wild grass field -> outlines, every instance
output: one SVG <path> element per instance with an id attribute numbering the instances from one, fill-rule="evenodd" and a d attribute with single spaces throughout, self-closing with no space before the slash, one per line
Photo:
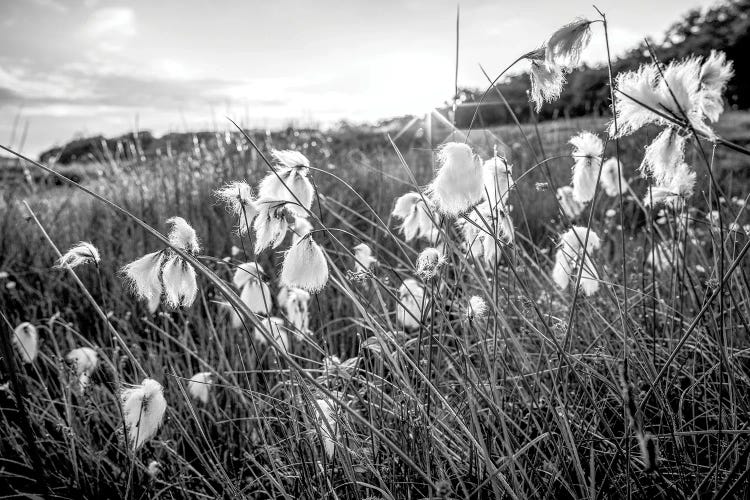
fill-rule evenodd
<path id="1" fill-rule="evenodd" d="M 666 124 L 656 119 L 626 137 L 607 138 L 610 117 L 552 121 L 495 128 L 384 136 L 290 131 L 266 136 L 228 128 L 186 150 L 162 152 L 156 159 L 118 158 L 106 152 L 87 166 L 101 172 L 81 183 L 109 204 L 64 181 L 58 187 L 36 182 L 0 191 L 0 306 L 3 336 L 0 444 L 0 478 L 6 495 L 69 498 L 738 498 L 750 493 L 748 275 L 747 157 L 738 146 L 750 141 L 750 115 L 729 111 L 712 127 L 720 141 L 698 136 L 690 119 L 666 126 L 685 139 L 684 162 L 697 176 L 692 194 L 661 186 L 639 165 Z M 296 171 L 313 186 L 309 203 L 284 199 L 282 243 L 254 251 L 262 231 L 247 214 L 257 197 L 233 214 L 214 193 L 232 181 L 246 181 L 257 195 L 264 185 Z M 441 186 L 439 177 L 460 162 L 446 155 L 465 142 L 487 163 L 479 170 L 484 192 L 457 216 L 445 215 L 437 191 L 457 189 L 477 171 L 464 165 L 454 181 Z M 153 311 L 128 282 L 123 266 L 156 251 L 198 275 L 196 299 L 158 261 Z M 101 258 L 77 266 L 53 267 L 60 256 L 79 241 L 91 242 Z M 589 182 L 594 197 L 570 213 L 556 194 L 572 182 Z M 602 154 L 574 153 L 569 140 L 587 130 L 602 138 Z M 618 156 L 623 179 L 611 197 L 603 186 L 603 159 Z M 274 160 L 273 150 L 294 150 L 309 159 L 309 167 Z M 314 241 L 322 250 L 311 257 L 293 268 L 294 251 Z M 199 252 L 189 231 L 167 219 L 182 216 L 198 237 Z M 395 199 L 415 191 L 405 218 Z M 415 213 L 422 217 L 416 238 L 408 235 Z M 647 206 L 661 187 L 667 204 Z M 316 289 L 325 266 L 325 288 L 312 294 L 298 288 Z M 98 363 L 74 350 L 92 348 Z M 311 194 L 292 182 L 294 198 Z M 496 205 L 485 212 L 494 188 Z M 498 171 L 509 186 L 497 186 Z"/>

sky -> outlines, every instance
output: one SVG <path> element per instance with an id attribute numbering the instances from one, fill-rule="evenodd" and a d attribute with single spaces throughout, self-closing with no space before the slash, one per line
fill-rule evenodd
<path id="1" fill-rule="evenodd" d="M 540 46 L 553 30 L 579 16 L 595 18 L 591 0 L 402 0 L 230 0 L 210 2 L 203 0 L 0 0 L 0 144 L 15 146 L 33 156 L 51 146 L 80 136 L 124 134 L 138 128 L 160 135 L 169 131 L 225 130 L 228 116 L 247 126 L 275 128 L 289 124 L 327 126 L 342 119 L 361 122 L 408 114 L 424 114 L 452 97 L 454 84 L 456 7 L 460 2 L 459 86 L 481 87 L 487 84 L 478 64 L 494 76 L 520 55 Z M 715 0 L 597 0 L 597 6 L 608 16 L 612 53 L 621 54 L 647 36 L 658 37 L 689 8 L 714 5 Z M 602 63 L 607 57 L 600 23 L 583 58 L 590 63 Z"/>

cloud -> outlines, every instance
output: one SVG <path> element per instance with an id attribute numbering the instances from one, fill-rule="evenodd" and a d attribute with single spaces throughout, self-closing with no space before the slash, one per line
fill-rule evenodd
<path id="1" fill-rule="evenodd" d="M 68 7 L 62 3 L 56 0 L 33 0 L 33 3 L 41 7 L 46 8 L 52 9 L 58 12 L 68 12 Z"/>
<path id="2" fill-rule="evenodd" d="M 85 38 L 96 42 L 99 49 L 109 52 L 119 51 L 124 47 L 125 43 L 137 33 L 135 13 L 132 9 L 125 7 L 106 7 L 94 11 L 84 25 L 82 33 Z"/>

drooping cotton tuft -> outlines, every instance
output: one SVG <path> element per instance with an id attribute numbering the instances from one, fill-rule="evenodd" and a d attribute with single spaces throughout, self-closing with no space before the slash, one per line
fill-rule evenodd
<path id="1" fill-rule="evenodd" d="M 425 290 L 415 279 L 405 279 L 399 289 L 399 303 L 397 306 L 397 321 L 406 329 L 415 329 L 419 327 L 422 316 L 423 310 L 426 304 L 425 299 Z"/>
<path id="2" fill-rule="evenodd" d="M 684 162 L 686 138 L 673 127 L 667 127 L 647 146 L 643 160 L 640 168 L 642 172 L 647 173 L 653 177 L 657 184 L 662 184 L 674 175 L 674 171 L 678 165 Z"/>
<path id="3" fill-rule="evenodd" d="M 546 60 L 548 65 L 553 65 L 567 70 L 571 70 L 579 66 L 581 54 L 588 44 L 591 37 L 590 20 L 579 18 L 562 27 L 552 34 L 546 43 Z"/>
<path id="4" fill-rule="evenodd" d="M 419 255 L 416 262 L 416 272 L 422 279 L 427 280 L 434 278 L 445 261 L 445 258 L 439 250 L 433 247 L 427 247 Z"/>
<path id="5" fill-rule="evenodd" d="M 317 293 L 325 287 L 329 276 L 328 264 L 324 253 L 320 246 L 309 235 L 293 245 L 285 252 L 280 281 L 282 285 L 292 288 L 301 288 L 311 293 Z"/>
<path id="6" fill-rule="evenodd" d="M 724 108 L 723 95 L 727 84 L 734 74 L 733 66 L 732 62 L 727 62 L 725 53 L 712 50 L 701 66 L 700 75 L 701 88 L 700 91 L 699 104 L 702 112 L 710 122 L 716 122 L 719 118 Z"/>
<path id="7" fill-rule="evenodd" d="M 162 422 L 167 406 L 162 387 L 159 383 L 152 379 L 147 378 L 142 381 L 141 385 L 134 386 L 122 390 L 121 394 L 122 410 L 128 434 L 128 439 L 134 451 L 140 448 L 144 443 L 155 435 Z"/>
<path id="8" fill-rule="evenodd" d="M 162 277 L 164 288 L 164 294 L 167 306 L 174 308 L 191 306 L 195 300 L 198 291 L 195 271 L 191 265 L 177 255 L 173 255 L 168 259 L 164 265 Z"/>
<path id="9" fill-rule="evenodd" d="M 603 188 L 607 196 L 616 197 L 622 192 L 626 191 L 628 186 L 627 182 L 622 174 L 623 167 L 621 163 L 618 170 L 618 159 L 613 157 L 605 161 L 602 166 L 601 179 L 602 188 Z"/>
<path id="10" fill-rule="evenodd" d="M 248 228 L 258 213 L 255 203 L 252 189 L 249 184 L 243 181 L 236 181 L 228 184 L 214 192 L 217 199 L 223 203 L 230 212 L 238 218 L 238 231 L 241 236 L 248 233 Z"/>
<path id="11" fill-rule="evenodd" d="M 284 326 L 284 321 L 282 318 L 274 317 L 268 317 L 270 318 L 265 318 L 261 321 L 266 333 L 270 335 L 274 344 L 278 349 L 282 349 L 286 352 L 289 352 L 290 346 L 290 341 L 287 329 Z M 268 345 L 268 342 L 258 326 L 256 326 L 253 333 L 255 341 L 263 345 Z"/>
<path id="12" fill-rule="evenodd" d="M 503 157 L 494 156 L 483 163 L 483 173 L 485 196 L 490 204 L 490 206 L 505 205 L 509 192 L 515 185 L 512 175 L 512 168 Z"/>
<path id="13" fill-rule="evenodd" d="M 649 206 L 655 206 L 663 203 L 668 205 L 675 209 L 679 209 L 684 203 L 688 199 L 693 195 L 697 177 L 687 164 L 680 162 L 674 169 L 670 176 L 666 178 L 660 183 L 652 187 L 651 191 L 644 196 L 643 204 Z"/>
<path id="14" fill-rule="evenodd" d="M 200 252 L 200 245 L 195 230 L 189 225 L 185 219 L 176 216 L 169 219 L 165 222 L 172 225 L 168 238 L 171 245 L 180 249 L 194 254 Z"/>
<path id="15" fill-rule="evenodd" d="M 591 253 L 601 247 L 601 241 L 599 237 L 593 230 L 588 231 L 586 227 L 574 226 L 560 236 L 560 244 L 555 256 L 555 263 L 552 273 L 552 278 L 558 286 L 563 289 L 567 288 L 574 273 L 581 267 L 581 279 L 580 284 L 581 288 L 586 295 L 592 295 L 599 289 L 599 279 L 598 274 L 591 259 Z M 586 242 L 586 253 L 582 251 L 584 242 Z"/>
<path id="16" fill-rule="evenodd" d="M 160 251 L 147 254 L 123 267 L 122 271 L 131 287 L 138 297 L 148 301 L 149 311 L 154 312 L 159 304 L 162 292 L 162 287 L 160 278 L 161 274 L 162 265 L 165 259 L 165 253 Z"/>
<path id="17" fill-rule="evenodd" d="M 340 411 L 336 402 L 327 398 L 318 398 L 311 406 L 312 412 L 316 420 L 316 426 L 319 430 L 323 447 L 328 458 L 330 459 L 334 456 L 336 440 L 339 434 L 338 421 Z"/>
<path id="18" fill-rule="evenodd" d="M 267 198 L 261 198 L 257 200 L 256 205 L 258 212 L 253 225 L 256 237 L 255 248 L 256 255 L 268 247 L 274 248 L 278 247 L 283 241 L 286 235 L 289 225 L 287 220 L 288 208 L 289 203 L 281 203 L 275 200 Z"/>
<path id="19" fill-rule="evenodd" d="M 587 202 L 592 200 L 595 193 L 599 171 L 602 161 L 604 145 L 601 139 L 595 135 L 589 132 L 582 132 L 572 138 L 569 142 L 573 147 L 572 155 L 575 162 L 573 169 L 573 177 L 572 182 L 574 199 L 580 202 Z"/>
<path id="20" fill-rule="evenodd" d="M 372 249 L 365 243 L 361 243 L 352 248 L 354 254 L 355 262 L 355 272 L 362 272 L 369 271 L 372 265 L 378 261 L 372 255 Z"/>
<path id="21" fill-rule="evenodd" d="M 466 313 L 467 319 L 472 320 L 480 319 L 486 317 L 488 312 L 488 308 L 487 304 L 484 299 L 478 296 L 472 296 L 469 300 Z"/>
<path id="22" fill-rule="evenodd" d="M 193 398 L 205 404 L 208 402 L 209 394 L 209 390 L 213 382 L 212 376 L 211 372 L 201 372 L 192 376 L 188 383 L 188 391 Z"/>
<path id="23" fill-rule="evenodd" d="M 95 370 L 98 364 L 98 354 L 94 349 L 87 347 L 72 349 L 65 357 L 66 361 L 72 365 L 78 377 L 80 390 L 83 391 L 87 386 L 91 376 Z"/>
<path id="24" fill-rule="evenodd" d="M 282 201 L 287 202 L 287 210 L 297 216 L 307 216 L 313 202 L 314 188 L 308 177 L 310 162 L 304 155 L 296 151 L 273 151 L 273 155 L 281 165 L 276 171 L 268 174 L 261 182 L 259 186 L 259 196 L 272 201 Z"/>
<path id="25" fill-rule="evenodd" d="M 566 81 L 564 73 L 562 69 L 555 65 L 549 65 L 545 60 L 543 51 L 538 59 L 531 58 L 530 63 L 529 74 L 531 87 L 530 92 L 530 100 L 535 103 L 535 109 L 537 113 L 541 111 L 542 106 L 544 102 L 552 102 L 559 99 Z"/>
<path id="26" fill-rule="evenodd" d="M 466 211 L 481 200 L 484 194 L 484 188 L 481 162 L 473 153 L 469 146 L 462 143 L 451 142 L 446 144 L 438 151 L 438 162 L 440 166 L 435 177 L 429 187 L 428 192 L 438 211 L 443 214 L 455 217 Z"/>
<path id="27" fill-rule="evenodd" d="M 309 333 L 309 303 L 311 296 L 308 292 L 299 288 L 289 288 L 283 287 L 277 296 L 278 304 L 285 312 L 288 322 L 298 331 L 304 333 Z"/>
<path id="28" fill-rule="evenodd" d="M 508 211 L 511 207 L 491 207 L 489 203 L 483 202 L 467 215 L 467 220 L 459 220 L 459 227 L 462 232 L 467 250 L 476 258 L 482 257 L 487 265 L 493 268 L 496 262 L 497 249 L 499 245 L 509 245 L 513 243 L 515 234 L 512 220 Z"/>
<path id="29" fill-rule="evenodd" d="M 617 90 L 615 94 L 615 99 L 619 137 L 631 134 L 645 125 L 663 120 L 651 110 L 660 110 L 659 99 L 656 88 L 659 77 L 659 69 L 653 64 L 643 64 L 636 70 L 618 74 L 615 86 Z M 614 123 L 610 127 L 610 135 L 614 136 Z"/>
<path id="30" fill-rule="evenodd" d="M 23 322 L 15 327 L 12 342 L 25 364 L 32 363 L 35 359 L 38 353 L 38 332 L 36 327 L 32 324 L 28 322 Z"/>
<path id="31" fill-rule="evenodd" d="M 582 212 L 584 208 L 584 204 L 575 199 L 572 186 L 563 186 L 559 188 L 558 187 L 556 195 L 561 209 L 568 219 L 572 220 L 578 217 Z"/>
<path id="32" fill-rule="evenodd" d="M 397 199 L 392 213 L 394 217 L 402 221 L 400 228 L 407 242 L 417 238 L 423 238 L 432 243 L 436 240 L 439 234 L 439 230 L 436 224 L 439 224 L 439 214 L 436 213 L 432 206 L 429 206 L 419 193 L 411 192 L 403 195 Z"/>
<path id="33" fill-rule="evenodd" d="M 90 263 L 98 264 L 100 261 L 100 256 L 97 248 L 92 244 L 88 242 L 79 242 L 79 243 L 70 248 L 67 252 L 58 259 L 54 267 L 59 268 L 73 268 Z"/>

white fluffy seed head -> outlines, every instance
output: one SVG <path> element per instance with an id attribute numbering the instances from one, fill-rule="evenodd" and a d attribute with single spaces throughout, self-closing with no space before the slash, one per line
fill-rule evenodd
<path id="1" fill-rule="evenodd" d="M 67 252 L 58 259 L 54 267 L 59 268 L 74 268 L 81 265 L 91 263 L 98 264 L 100 261 L 100 256 L 97 248 L 92 244 L 88 242 L 79 242 L 68 250 Z"/>
<path id="2" fill-rule="evenodd" d="M 604 147 L 602 140 L 591 132 L 584 131 L 573 137 L 569 142 L 573 147 L 572 153 L 575 163 L 573 169 L 573 175 L 572 182 L 574 198 L 580 202 L 587 202 L 593 199 L 595 193 L 599 169 L 602 163 L 602 158 Z"/>
<path id="3" fill-rule="evenodd" d="M 627 182 L 622 174 L 623 167 L 621 163 L 618 167 L 618 161 L 616 157 L 611 157 L 602 164 L 601 181 L 602 187 L 607 195 L 611 197 L 617 197 L 621 192 L 625 192 L 628 186 Z"/>
<path id="4" fill-rule="evenodd" d="M 734 74 L 733 66 L 732 62 L 727 62 L 725 53 L 713 50 L 701 65 L 700 78 L 701 86 L 699 100 L 699 105 L 703 114 L 710 122 L 716 122 L 723 111 L 724 107 L 723 96 L 727 84 Z"/>
<path id="5" fill-rule="evenodd" d="M 211 372 L 201 372 L 192 376 L 188 383 L 188 391 L 193 398 L 205 404 L 208 402 L 209 394 L 209 390 L 213 382 L 212 376 Z"/>
<path id="6" fill-rule="evenodd" d="M 313 230 L 313 226 L 307 219 L 303 217 L 298 216 L 294 218 L 294 222 L 290 227 L 293 233 L 292 239 L 295 243 L 300 239 L 308 234 Z"/>
<path id="7" fill-rule="evenodd" d="M 306 174 L 310 164 L 309 159 L 303 154 L 294 150 L 272 150 L 271 155 L 284 167 L 289 168 L 304 169 Z"/>
<path id="8" fill-rule="evenodd" d="M 530 100 L 535 103 L 535 108 L 537 113 L 540 111 L 544 102 L 552 102 L 559 99 L 566 81 L 563 70 L 559 67 L 553 64 L 551 65 L 546 62 L 545 57 L 546 51 L 543 50 L 535 54 L 535 57 L 529 58 L 530 62 L 529 76 L 531 85 L 530 96 Z"/>
<path id="9" fill-rule="evenodd" d="M 169 219 L 165 222 L 172 225 L 168 238 L 170 244 L 182 250 L 197 254 L 200 250 L 200 245 L 195 230 L 189 225 L 185 219 L 176 216 Z"/>
<path id="10" fill-rule="evenodd" d="M 24 363 L 32 363 L 38 355 L 38 332 L 36 327 L 32 324 L 28 322 L 22 322 L 14 328 L 13 343 L 20 356 Z"/>
<path id="11" fill-rule="evenodd" d="M 77 375 L 81 375 L 85 373 L 91 376 L 98 364 L 98 354 L 94 349 L 87 347 L 82 347 L 71 350 L 65 357 L 66 361 L 72 365 Z"/>
<path id="12" fill-rule="evenodd" d="M 378 261 L 372 255 L 372 249 L 365 243 L 360 243 L 352 248 L 355 260 L 355 272 L 362 272 L 367 271 Z"/>
<path id="13" fill-rule="evenodd" d="M 487 304 L 483 298 L 478 296 L 472 296 L 469 300 L 466 313 L 468 319 L 472 320 L 479 319 L 486 317 L 488 312 L 488 308 Z"/>
<path id="14" fill-rule="evenodd" d="M 233 275 L 232 282 L 237 289 L 240 289 L 249 282 L 259 282 L 263 280 L 265 273 L 262 267 L 258 264 L 254 262 L 247 262 L 237 266 Z"/>
<path id="15" fill-rule="evenodd" d="M 415 329 L 419 327 L 422 314 L 425 304 L 425 289 L 415 280 L 411 278 L 404 280 L 399 289 L 399 302 L 397 306 L 397 320 L 405 329 Z"/>
<path id="16" fill-rule="evenodd" d="M 320 436 L 323 447 L 328 458 L 331 459 L 335 452 L 335 446 L 339 431 L 338 425 L 339 409 L 336 402 L 327 398 L 321 398 L 315 400 L 311 407 L 312 412 L 315 417 L 317 426 L 320 432 Z"/>
<path id="17" fill-rule="evenodd" d="M 433 247 L 427 247 L 418 256 L 416 264 L 416 272 L 422 279 L 427 280 L 434 278 L 445 260 L 441 252 L 437 249 Z"/>
<path id="18" fill-rule="evenodd" d="M 292 245 L 285 253 L 280 280 L 281 284 L 290 288 L 300 288 L 311 293 L 317 293 L 325 287 L 329 276 L 328 264 L 322 248 L 309 235 Z"/>
<path id="19" fill-rule="evenodd" d="M 484 188 L 481 162 L 473 153 L 471 149 L 466 143 L 449 142 L 439 149 L 438 156 L 439 169 L 428 189 L 429 194 L 438 211 L 445 215 L 455 217 L 466 211 L 481 200 L 484 194 Z"/>
<path id="20" fill-rule="evenodd" d="M 128 438 L 133 450 L 140 448 L 144 443 L 155 435 L 162 423 L 167 406 L 162 387 L 159 383 L 152 379 L 147 378 L 139 385 L 123 389 L 121 393 L 122 410 L 128 434 Z"/>
<path id="21" fill-rule="evenodd" d="M 599 289 L 599 278 L 591 258 L 591 253 L 601 247 L 601 241 L 597 233 L 582 226 L 574 226 L 560 236 L 560 244 L 555 256 L 555 263 L 552 273 L 553 280 L 560 288 L 564 289 L 568 287 L 573 272 L 582 266 L 580 287 L 586 295 L 591 295 Z M 586 245 L 586 253 L 582 252 L 584 242 Z"/>
<path id="22" fill-rule="evenodd" d="M 173 255 L 165 263 L 162 276 L 166 302 L 168 306 L 174 308 L 191 306 L 197 296 L 198 291 L 195 271 L 192 266 L 177 255 Z"/>
<path id="23" fill-rule="evenodd" d="M 274 248 L 278 247 L 283 241 L 286 235 L 289 225 L 287 219 L 287 208 L 288 204 L 279 202 L 268 198 L 261 198 L 255 203 L 258 208 L 258 212 L 253 225 L 256 237 L 255 252 L 257 254 L 269 247 Z"/>
<path id="24" fill-rule="evenodd" d="M 657 184 L 664 184 L 673 174 L 677 165 L 684 162 L 686 139 L 674 127 L 667 127 L 647 146 L 643 160 L 640 167 L 641 172 L 646 173 L 653 177 Z"/>
<path id="25" fill-rule="evenodd" d="M 485 195 L 491 206 L 505 205 L 510 191 L 515 185 L 512 175 L 512 168 L 504 158 L 496 156 L 483 162 L 483 176 Z"/>
<path id="26" fill-rule="evenodd" d="M 254 206 L 254 198 L 251 186 L 246 181 L 235 181 L 227 184 L 221 188 L 214 191 L 216 198 L 225 205 L 228 210 L 233 214 L 240 217 L 247 217 L 249 223 L 257 212 Z"/>
<path id="27" fill-rule="evenodd" d="M 165 253 L 160 251 L 148 254 L 124 266 L 122 271 L 131 289 L 138 297 L 148 301 L 150 311 L 154 312 L 159 304 L 162 292 L 161 275 L 162 265 L 165 259 Z"/>
<path id="28" fill-rule="evenodd" d="M 311 296 L 307 291 L 299 288 L 289 288 L 283 287 L 277 296 L 277 300 L 280 307 L 284 310 L 287 320 L 294 328 L 300 332 L 305 333 L 309 332 L 309 303 Z"/>
<path id="29" fill-rule="evenodd" d="M 545 45 L 546 61 L 548 65 L 553 65 L 567 70 L 571 70 L 577 67 L 580 63 L 581 54 L 588 44 L 591 37 L 590 20 L 579 18 L 562 27 L 552 34 Z"/>
<path id="30" fill-rule="evenodd" d="M 417 238 L 423 238 L 430 242 L 434 242 L 439 234 L 439 230 L 435 224 L 439 222 L 439 216 L 432 207 L 428 207 L 426 202 L 419 193 L 411 192 L 403 195 L 396 200 L 395 206 L 392 215 L 402 221 L 400 228 L 407 242 Z"/>
<path id="31" fill-rule="evenodd" d="M 621 73 L 616 78 L 616 86 L 615 101 L 618 127 L 617 136 L 621 137 L 632 133 L 650 123 L 662 122 L 662 118 L 651 110 L 660 110 L 659 99 L 656 88 L 659 77 L 659 70 L 654 64 L 643 64 L 637 70 Z M 614 121 L 610 125 L 610 135 L 614 137 Z"/>

